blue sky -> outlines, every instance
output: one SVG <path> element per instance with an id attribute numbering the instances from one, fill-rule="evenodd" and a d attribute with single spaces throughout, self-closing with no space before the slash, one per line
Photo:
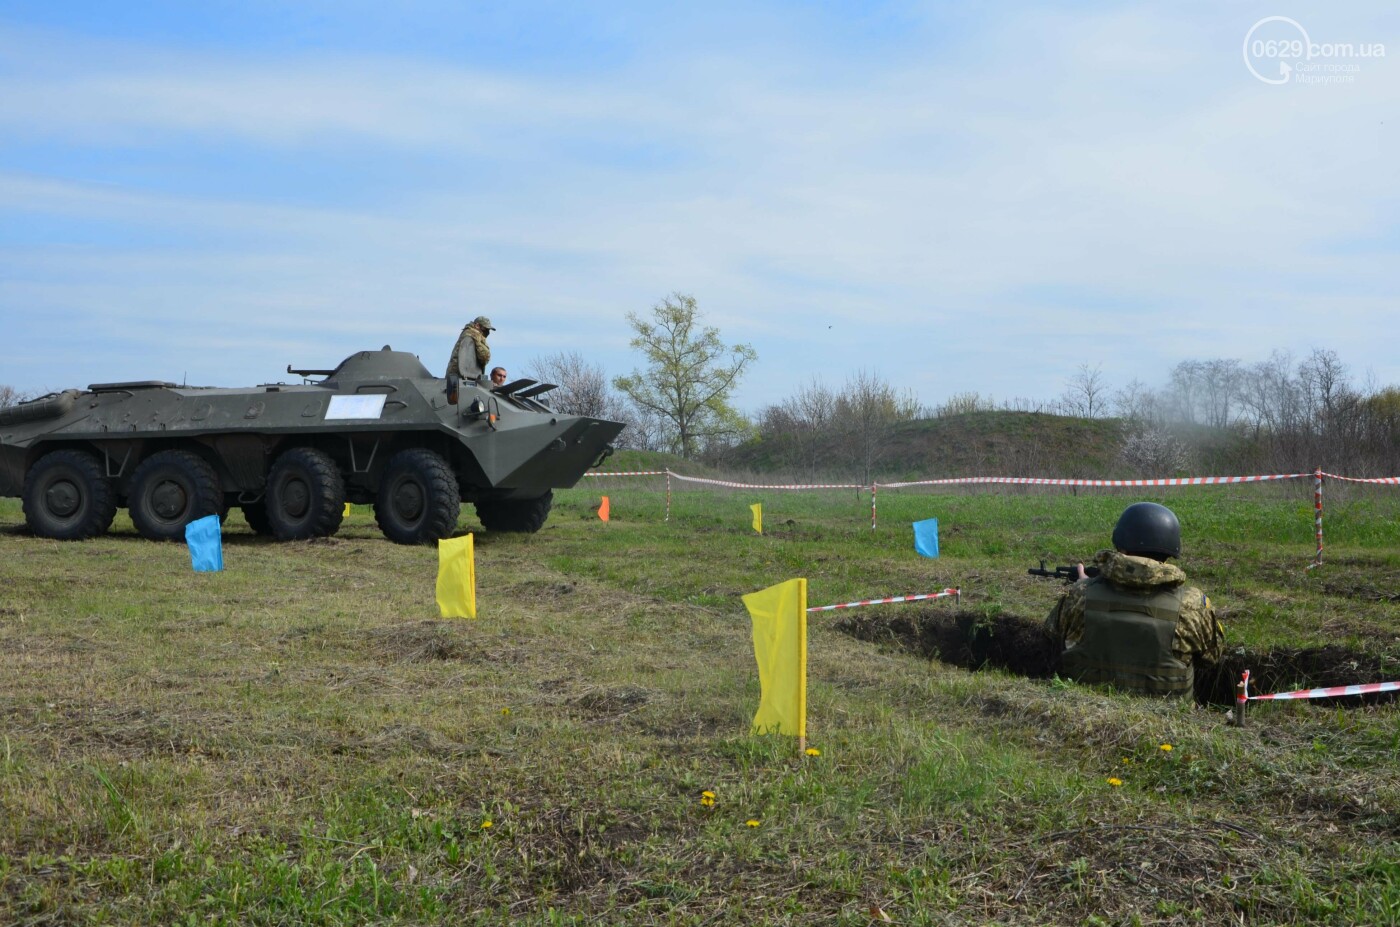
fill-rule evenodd
<path id="1" fill-rule="evenodd" d="M 833 386 L 863 368 L 933 404 L 969 390 L 999 399 L 1054 399 L 1082 363 L 1100 367 L 1109 384 L 1160 384 L 1180 360 L 1335 350 L 1358 381 L 1400 385 L 1400 69 L 1400 7 L 1375 1 L 1331 9 L 1247 2 L 1158 4 L 703 4 L 678 12 L 656 4 L 268 3 L 11 3 L 0 6 L 0 382 L 27 392 L 133 378 L 232 386 L 289 379 L 285 366 L 328 367 L 352 351 L 392 344 L 439 370 L 463 322 L 481 312 L 495 319 L 494 355 L 517 373 L 542 354 L 578 349 L 616 375 L 638 367 L 625 318 L 675 291 L 692 294 L 727 341 L 751 343 L 760 357 L 735 398 L 751 413 L 818 377 Z M 1321 57 L 1310 64 L 1347 66 L 1348 83 L 1266 85 L 1244 66 L 1245 35 L 1268 16 L 1291 17 L 1318 43 L 1383 44 L 1387 57 Z M 1274 22 L 1257 35 L 1286 38 L 1292 26 Z"/>

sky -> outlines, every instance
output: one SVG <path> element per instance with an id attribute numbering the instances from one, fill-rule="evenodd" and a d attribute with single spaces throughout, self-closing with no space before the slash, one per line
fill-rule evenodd
<path id="1" fill-rule="evenodd" d="M 642 367 L 627 319 L 676 292 L 692 295 L 726 343 L 749 343 L 758 354 L 733 399 L 751 414 L 815 381 L 837 388 L 857 370 L 873 373 L 931 406 L 971 391 L 998 401 L 1055 399 L 1085 364 L 1110 386 L 1162 384 L 1179 361 L 1334 351 L 1357 381 L 1400 386 L 1400 6 L 1388 1 L 1330 5 L 1194 0 L 1176 3 L 526 3 L 156 0 L 135 4 L 9 0 L 0 7 L 0 382 L 27 394 L 103 382 L 156 379 L 227 387 L 296 380 L 285 368 L 330 368 L 351 352 L 392 344 L 441 373 L 461 326 L 480 313 L 493 318 L 492 359 L 523 375 L 536 357 L 576 350 L 614 376 Z"/>

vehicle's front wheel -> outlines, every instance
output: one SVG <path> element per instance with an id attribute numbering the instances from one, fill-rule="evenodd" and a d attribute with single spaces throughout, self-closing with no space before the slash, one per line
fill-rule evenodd
<path id="1" fill-rule="evenodd" d="M 535 533 L 543 526 L 552 507 L 552 491 L 547 491 L 543 496 L 533 499 L 505 500 L 481 500 L 476 503 L 477 514 L 484 527 L 490 531 Z"/>
<path id="2" fill-rule="evenodd" d="M 185 526 L 198 518 L 221 513 L 224 502 L 216 472 L 208 462 L 193 452 L 181 450 L 166 450 L 154 454 L 139 465 L 133 474 L 128 507 L 133 524 L 141 535 L 151 540 L 183 541 Z"/>
<path id="3" fill-rule="evenodd" d="M 336 533 L 342 521 L 346 494 L 342 475 L 329 455 L 314 448 L 291 448 L 280 455 L 270 471 L 264 501 L 267 518 L 274 536 L 280 540 L 296 540 L 330 536 Z"/>
<path id="4" fill-rule="evenodd" d="M 113 520 L 117 506 L 114 488 L 105 476 L 100 462 L 93 454 L 76 450 L 56 450 L 39 459 L 26 475 L 22 491 L 23 509 L 29 527 L 38 536 L 63 540 L 85 539 L 105 533 Z"/>
<path id="5" fill-rule="evenodd" d="M 399 452 L 391 458 L 381 479 L 374 508 L 377 523 L 386 537 L 399 544 L 423 544 L 449 537 L 457 524 L 461 503 L 459 485 L 451 468 L 439 453 L 423 448 L 411 448 Z"/>

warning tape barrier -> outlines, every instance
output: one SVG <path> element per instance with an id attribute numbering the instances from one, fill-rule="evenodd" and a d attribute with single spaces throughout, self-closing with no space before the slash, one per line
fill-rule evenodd
<path id="1" fill-rule="evenodd" d="M 829 489 L 863 489 L 868 484 L 751 484 L 685 476 L 673 472 L 670 476 L 681 481 L 733 488 L 784 490 Z"/>
<path id="2" fill-rule="evenodd" d="M 806 612 L 820 612 L 878 604 L 906 602 L 933 599 L 950 596 L 960 597 L 960 589 L 954 588 L 946 588 L 940 592 L 865 600 L 826 606 L 812 607 L 807 608 Z"/>
<path id="3" fill-rule="evenodd" d="M 1237 484 L 1315 478 L 1320 472 L 1234 476 L 1217 476 L 1113 480 L 1068 478 L 988 477 L 960 477 L 898 482 L 813 484 L 765 484 L 718 480 L 684 475 L 667 470 L 652 471 L 588 471 L 583 476 L 590 477 L 667 476 L 687 482 L 734 488 L 795 490 L 804 489 L 864 489 L 873 485 L 882 488 L 904 488 L 922 486 L 972 484 L 995 484 L 1098 487 L 1104 488 L 1125 487 L 1158 487 Z M 1400 477 L 1357 478 L 1322 472 L 1321 477 L 1342 481 L 1382 485 L 1400 485 Z"/>
<path id="4" fill-rule="evenodd" d="M 881 488 L 901 488 L 917 486 L 967 484 L 1000 484 L 1103 487 L 1138 487 L 1214 485 L 1285 480 L 1313 477 L 1312 473 L 1283 474 L 1244 476 L 1219 476 L 1124 480 L 1106 480 L 1003 477 L 970 477 L 888 483 L 878 483 Z"/>
<path id="5" fill-rule="evenodd" d="M 1319 475 L 1326 478 L 1348 482 L 1389 485 L 1400 485 L 1400 477 L 1362 478 L 1347 477 L 1320 471 Z"/>
<path id="6" fill-rule="evenodd" d="M 1393 691 L 1400 691 L 1400 681 L 1349 685 L 1319 688 L 1264 695 L 1248 695 L 1246 689 L 1246 700 L 1251 701 L 1276 700 L 1294 700 L 1353 696 Z"/>

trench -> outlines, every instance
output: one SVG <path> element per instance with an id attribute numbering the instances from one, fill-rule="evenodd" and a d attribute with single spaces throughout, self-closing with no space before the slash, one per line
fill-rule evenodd
<path id="1" fill-rule="evenodd" d="M 924 658 L 975 671 L 990 667 L 1032 679 L 1048 679 L 1060 672 L 1059 650 L 1039 621 L 1008 614 L 988 615 L 964 611 L 954 613 L 921 608 L 896 615 L 850 614 L 834 625 L 840 631 L 858 639 L 888 645 Z M 1367 652 L 1329 645 L 1315 648 L 1252 650 L 1237 648 L 1228 652 L 1217 667 L 1197 668 L 1194 698 L 1201 705 L 1228 706 L 1234 703 L 1236 685 L 1245 669 L 1251 671 L 1250 692 L 1256 694 L 1269 694 L 1304 689 L 1390 681 L 1400 678 L 1400 665 Z M 1387 693 L 1308 700 L 1312 705 L 1347 708 L 1395 702 L 1398 693 Z"/>

